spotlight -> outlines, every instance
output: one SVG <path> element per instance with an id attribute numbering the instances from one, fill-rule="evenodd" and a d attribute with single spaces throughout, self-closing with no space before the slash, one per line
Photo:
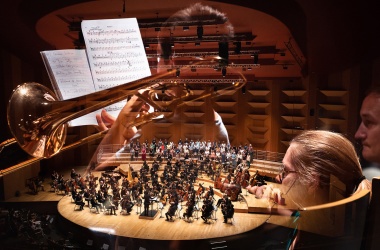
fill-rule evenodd
<path id="1" fill-rule="evenodd" d="M 170 45 L 173 49 L 174 47 L 174 43 L 170 43 Z"/>
<path id="2" fill-rule="evenodd" d="M 217 92 L 217 85 L 214 84 L 214 88 L 213 86 L 214 92 Z"/>
<path id="3" fill-rule="evenodd" d="M 195 42 L 195 46 L 200 46 L 200 42 Z"/>
<path id="4" fill-rule="evenodd" d="M 180 69 L 178 67 L 176 70 L 176 77 L 179 77 L 180 75 Z"/>
<path id="5" fill-rule="evenodd" d="M 244 85 L 242 88 L 242 94 L 245 94 L 246 93 L 246 89 Z"/>
<path id="6" fill-rule="evenodd" d="M 198 39 L 202 39 L 203 35 L 203 25 L 202 27 L 201 25 L 197 27 L 197 33 Z"/>
<path id="7" fill-rule="evenodd" d="M 183 26 L 183 31 L 188 31 L 189 30 L 189 26 Z"/>
<path id="8" fill-rule="evenodd" d="M 223 67 L 222 70 L 222 76 L 225 77 L 226 75 L 226 71 L 227 73 L 226 67 Z"/>
<path id="9" fill-rule="evenodd" d="M 150 48 L 150 45 L 148 44 L 144 44 L 145 49 L 146 48 Z"/>

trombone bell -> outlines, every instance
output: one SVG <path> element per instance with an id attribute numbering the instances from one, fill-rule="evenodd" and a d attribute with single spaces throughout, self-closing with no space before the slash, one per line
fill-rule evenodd
<path id="1" fill-rule="evenodd" d="M 67 125 L 63 124 L 56 125 L 56 123 L 50 120 L 52 116 L 49 112 L 51 110 L 52 102 L 57 100 L 56 95 L 46 87 L 37 83 L 25 83 L 20 85 L 14 90 L 8 103 L 7 118 L 9 127 L 16 140 L 23 150 L 35 157 L 39 157 L 48 158 L 58 153 L 63 146 L 66 137 Z"/>

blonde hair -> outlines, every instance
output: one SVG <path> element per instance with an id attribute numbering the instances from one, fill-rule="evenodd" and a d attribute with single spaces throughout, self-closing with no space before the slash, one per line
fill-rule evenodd
<path id="1" fill-rule="evenodd" d="M 328 131 L 318 130 L 309 130 L 303 132 L 294 138 L 290 143 L 295 147 L 290 156 L 291 163 L 299 174 L 299 182 L 303 185 L 316 185 L 322 188 L 330 186 L 330 176 L 333 175 L 346 185 L 346 197 L 362 189 L 370 189 L 370 183 L 363 175 L 359 160 L 353 145 L 350 141 L 340 134 Z"/>

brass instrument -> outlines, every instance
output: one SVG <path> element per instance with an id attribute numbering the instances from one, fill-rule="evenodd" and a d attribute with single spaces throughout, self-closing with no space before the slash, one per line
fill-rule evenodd
<path id="1" fill-rule="evenodd" d="M 63 147 L 65 142 L 67 126 L 67 122 L 89 113 L 126 99 L 129 96 L 137 95 L 143 102 L 145 102 L 156 110 L 151 113 L 143 113 L 131 122 L 122 124 L 126 127 L 138 126 L 150 122 L 155 118 L 163 116 L 167 118 L 172 115 L 175 109 L 189 102 L 195 101 L 209 96 L 216 95 L 215 91 L 211 90 L 207 91 L 202 95 L 196 98 L 190 99 L 193 94 L 191 87 L 185 83 L 181 83 L 180 79 L 169 83 L 161 84 L 160 81 L 173 75 L 173 71 L 169 70 L 165 72 L 139 80 L 87 95 L 67 100 L 60 101 L 53 92 L 43 85 L 34 82 L 21 84 L 14 90 L 9 101 L 7 112 L 8 124 L 14 138 L 6 141 L 0 144 L 0 152 L 3 147 L 16 142 L 29 154 L 35 157 L 35 161 L 45 158 L 49 158 L 61 151 L 61 149 L 68 149 L 102 137 L 108 132 L 103 131 L 85 138 L 75 143 Z M 243 75 L 239 74 L 239 80 L 229 86 L 219 89 L 219 94 L 224 90 L 240 89 L 247 82 Z M 165 94 L 165 90 L 176 88 L 177 94 L 173 96 Z M 159 100 L 155 100 L 158 94 L 166 96 Z M 210 65 L 210 61 L 200 61 L 200 64 L 208 63 Z M 217 64 L 215 60 L 211 62 Z M 181 70 L 185 70 L 184 66 Z"/>

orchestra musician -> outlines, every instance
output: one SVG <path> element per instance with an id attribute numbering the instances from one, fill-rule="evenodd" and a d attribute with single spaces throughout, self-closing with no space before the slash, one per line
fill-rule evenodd
<path id="1" fill-rule="evenodd" d="M 224 220 L 223 223 L 227 223 L 227 219 L 229 218 L 233 218 L 234 212 L 234 206 L 229 198 L 226 196 L 222 205 L 222 212 Z"/>
<path id="2" fill-rule="evenodd" d="M 201 218 L 205 221 L 203 222 L 207 222 L 208 218 L 210 218 L 211 215 L 213 210 L 213 201 L 212 199 L 208 199 L 206 200 L 205 200 L 203 205 L 202 208 L 202 214 Z"/>
<path id="3" fill-rule="evenodd" d="M 85 204 L 85 202 L 83 202 L 83 195 L 81 193 L 77 193 L 75 197 L 75 204 L 80 206 L 80 210 L 81 210 L 85 209 L 83 208 Z"/>
<path id="4" fill-rule="evenodd" d="M 91 194 L 90 199 L 91 206 L 96 208 L 97 213 L 99 213 L 99 207 L 102 212 L 103 210 L 103 208 L 101 203 L 100 203 L 96 200 L 94 195 L 92 195 Z"/>
<path id="5" fill-rule="evenodd" d="M 108 210 L 110 210 L 110 214 L 117 215 L 116 212 L 116 207 L 111 201 L 110 196 L 107 196 L 105 200 L 104 207 Z"/>
<path id="6" fill-rule="evenodd" d="M 170 200 L 170 206 L 168 210 L 165 214 L 166 218 L 166 221 L 173 220 L 173 218 L 172 218 L 175 214 L 176 211 L 178 207 L 178 197 L 176 192 L 174 190 Z"/>
<path id="7" fill-rule="evenodd" d="M 135 204 L 131 201 L 130 196 L 126 196 L 128 195 L 124 196 L 121 202 L 121 210 L 120 214 L 122 214 L 123 211 L 127 211 L 125 212 L 129 215 L 132 210 L 132 209 L 134 205 Z"/>
<path id="8" fill-rule="evenodd" d="M 192 216 L 194 209 L 195 203 L 195 199 L 190 199 L 187 204 L 187 208 L 184 214 L 183 215 L 184 220 L 187 217 L 188 220 L 191 216 L 192 218 Z"/>
<path id="9" fill-rule="evenodd" d="M 213 198 L 214 196 L 214 191 L 212 186 L 209 186 L 209 189 L 206 193 L 204 197 L 204 199 L 210 199 L 210 197 Z"/>
<path id="10" fill-rule="evenodd" d="M 218 207 L 222 205 L 222 204 L 224 205 L 227 201 L 228 197 L 227 193 L 226 195 L 225 193 L 222 198 L 218 199 L 216 206 Z M 222 207 L 223 210 L 223 205 Z"/>

